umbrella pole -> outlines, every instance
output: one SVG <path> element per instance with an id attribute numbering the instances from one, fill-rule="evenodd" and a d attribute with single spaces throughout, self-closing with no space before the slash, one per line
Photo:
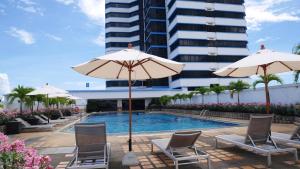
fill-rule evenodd
<path id="1" fill-rule="evenodd" d="M 129 106 L 128 104 L 129 108 L 129 142 L 128 140 L 129 147 L 129 151 L 132 151 L 132 107 L 131 103 L 132 105 L 131 100 L 131 71 L 132 73 L 131 65 L 129 65 L 129 70 L 128 68 L 129 74 L 129 82 L 128 80 L 129 88 Z"/>
<path id="2" fill-rule="evenodd" d="M 49 114 L 49 97 L 47 93 L 46 98 L 46 100 L 47 104 L 46 102 L 47 111 L 48 113 L 47 112 L 48 118 L 48 125 L 50 123 Z"/>
<path id="3" fill-rule="evenodd" d="M 263 66 L 264 76 L 264 82 L 265 88 L 266 102 L 266 113 L 269 114 L 270 112 L 270 98 L 268 86 L 267 72 L 266 68 L 267 69 L 266 65 Z"/>

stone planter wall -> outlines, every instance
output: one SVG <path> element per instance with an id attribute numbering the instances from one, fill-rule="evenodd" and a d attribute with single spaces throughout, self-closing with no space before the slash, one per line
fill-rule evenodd
<path id="1" fill-rule="evenodd" d="M 208 111 L 205 116 L 212 117 L 218 117 L 235 119 L 248 120 L 250 119 L 250 115 L 252 115 L 248 113 L 230 112 L 222 112 Z M 273 122 L 276 123 L 280 123 L 285 124 L 294 123 L 294 122 L 299 120 L 300 123 L 300 118 L 292 116 L 287 116 L 275 115 L 274 118 Z M 192 110 L 174 109 L 162 109 L 161 111 L 173 112 L 177 113 L 194 114 L 198 114 L 202 111 L 196 110 Z M 264 114 L 254 114 L 257 115 L 266 115 Z"/>

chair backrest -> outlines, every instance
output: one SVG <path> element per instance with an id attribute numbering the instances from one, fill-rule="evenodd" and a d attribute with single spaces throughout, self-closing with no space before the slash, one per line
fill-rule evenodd
<path id="1" fill-rule="evenodd" d="M 16 118 L 16 120 L 22 124 L 22 125 L 26 127 L 30 127 L 33 126 L 26 121 L 20 118 Z"/>
<path id="2" fill-rule="evenodd" d="M 64 116 L 61 110 L 58 110 L 59 113 L 61 118 L 64 118 Z"/>
<path id="3" fill-rule="evenodd" d="M 78 148 L 78 153 L 83 152 L 99 151 L 103 151 L 104 150 L 104 146 L 107 142 L 106 137 L 106 127 L 105 123 L 78 123 L 76 124 L 75 125 L 75 134 L 76 144 Z"/>
<path id="4" fill-rule="evenodd" d="M 35 115 L 33 116 L 40 121 L 42 123 L 47 123 L 47 121 L 40 117 L 41 116 Z"/>
<path id="5" fill-rule="evenodd" d="M 256 144 L 263 144 L 267 142 L 271 133 L 271 126 L 273 118 L 273 115 L 265 115 L 263 116 L 251 116 L 246 136 L 245 143 L 252 143 L 251 140 L 252 138 L 252 141 Z M 251 139 L 250 138 L 251 136 Z"/>
<path id="6" fill-rule="evenodd" d="M 193 147 L 198 138 L 201 134 L 203 132 L 199 131 L 184 131 L 182 132 L 175 132 L 172 136 L 168 144 L 167 149 L 172 148 L 180 148 L 189 147 Z"/>
<path id="7" fill-rule="evenodd" d="M 292 134 L 290 139 L 293 140 L 300 140 L 300 126 L 298 126 L 294 131 Z"/>

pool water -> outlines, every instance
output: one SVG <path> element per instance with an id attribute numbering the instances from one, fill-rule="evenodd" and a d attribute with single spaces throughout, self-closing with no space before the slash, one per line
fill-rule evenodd
<path id="1" fill-rule="evenodd" d="M 133 112 L 132 117 L 132 129 L 133 133 L 147 133 L 165 131 L 172 131 L 192 129 L 202 129 L 221 128 L 234 126 L 238 126 L 240 124 L 234 123 L 222 122 L 209 120 L 205 120 L 188 117 L 179 116 L 170 114 L 156 113 Z M 128 113 L 125 112 L 121 113 L 116 113 L 112 112 L 114 113 L 96 114 L 90 115 L 80 121 L 80 123 L 88 123 L 105 122 L 107 127 L 107 132 L 110 134 L 123 134 L 128 133 L 129 119 Z M 74 126 L 66 130 L 68 132 L 74 132 Z"/>

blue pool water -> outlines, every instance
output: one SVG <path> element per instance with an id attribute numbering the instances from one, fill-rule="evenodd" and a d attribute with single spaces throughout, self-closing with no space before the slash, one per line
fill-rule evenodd
<path id="1" fill-rule="evenodd" d="M 187 117 L 178 116 L 169 114 L 155 113 L 144 113 L 142 112 L 138 113 L 134 112 L 132 116 L 132 128 L 134 133 L 147 133 L 163 131 L 170 131 L 192 129 L 200 129 L 221 128 L 225 127 L 236 126 L 240 124 L 232 123 L 215 121 L 198 119 Z M 123 134 L 128 132 L 128 128 L 129 122 L 128 113 L 107 113 L 105 114 L 94 114 L 87 117 L 81 120 L 81 123 L 86 123 L 105 122 L 107 127 L 107 132 L 111 134 Z M 74 132 L 74 127 L 67 129 L 67 132 Z"/>

